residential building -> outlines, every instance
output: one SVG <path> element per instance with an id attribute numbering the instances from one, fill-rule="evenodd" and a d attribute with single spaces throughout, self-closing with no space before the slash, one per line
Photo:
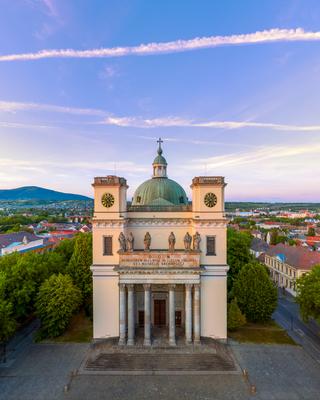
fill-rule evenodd
<path id="1" fill-rule="evenodd" d="M 271 277 L 278 287 L 283 287 L 292 294 L 296 296 L 296 279 L 309 272 L 316 264 L 320 264 L 320 252 L 312 252 L 300 246 L 291 246 L 281 243 L 271 247 L 266 251 L 265 258 L 265 265 L 269 268 Z"/>

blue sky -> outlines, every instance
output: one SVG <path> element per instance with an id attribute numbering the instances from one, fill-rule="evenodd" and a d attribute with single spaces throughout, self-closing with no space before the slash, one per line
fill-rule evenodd
<path id="1" fill-rule="evenodd" d="M 156 149 L 156 137 L 164 138 L 164 153 L 169 164 L 168 175 L 183 185 L 189 194 L 192 177 L 199 175 L 224 175 L 228 183 L 226 200 L 320 201 L 320 89 L 320 4 L 318 0 L 220 1 L 165 1 L 1 0 L 0 22 L 0 188 L 35 185 L 90 195 L 93 177 L 116 173 L 128 179 L 130 197 L 139 183 L 151 176 L 151 165 Z"/>

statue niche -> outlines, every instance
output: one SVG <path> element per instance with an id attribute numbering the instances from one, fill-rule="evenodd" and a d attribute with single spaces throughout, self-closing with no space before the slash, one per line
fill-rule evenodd
<path id="1" fill-rule="evenodd" d="M 127 244 L 127 250 L 128 252 L 132 252 L 134 248 L 134 237 L 131 231 L 126 240 Z"/>
<path id="2" fill-rule="evenodd" d="M 126 240 L 125 236 L 122 231 L 119 235 L 118 239 L 120 247 L 119 251 L 124 252 L 126 251 Z"/>
<path id="3" fill-rule="evenodd" d="M 171 232 L 168 239 L 169 247 L 169 251 L 173 252 L 175 250 L 175 246 L 176 240 L 175 236 L 173 232 Z"/>
<path id="4" fill-rule="evenodd" d="M 151 236 L 149 232 L 148 231 L 145 235 L 144 240 L 144 251 L 150 251 L 151 240 Z"/>
<path id="5" fill-rule="evenodd" d="M 193 250 L 198 251 L 200 251 L 200 247 L 201 237 L 199 233 L 197 231 L 193 236 Z"/>
<path id="6" fill-rule="evenodd" d="M 192 238 L 190 234 L 189 235 L 188 231 L 184 237 L 184 246 L 186 251 L 190 251 L 191 249 Z"/>

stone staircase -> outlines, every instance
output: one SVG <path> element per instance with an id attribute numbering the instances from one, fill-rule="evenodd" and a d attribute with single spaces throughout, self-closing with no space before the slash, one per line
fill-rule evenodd
<path id="1" fill-rule="evenodd" d="M 125 352 L 113 353 L 102 353 L 92 359 L 88 359 L 85 365 L 87 371 L 137 371 L 149 371 L 147 372 L 157 371 L 236 371 L 236 367 L 232 358 L 227 358 L 217 354 L 207 353 L 188 353 L 190 354 L 154 352 L 152 353 Z"/>

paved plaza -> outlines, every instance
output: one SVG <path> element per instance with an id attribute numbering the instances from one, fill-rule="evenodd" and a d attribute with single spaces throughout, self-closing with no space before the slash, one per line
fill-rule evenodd
<path id="1" fill-rule="evenodd" d="M 278 400 L 320 400 L 320 365 L 299 346 L 257 345 L 232 344 L 230 348 L 241 368 L 248 371 L 248 379 L 240 373 L 219 373 L 211 375 L 175 375 L 171 374 L 158 376 L 108 375 L 91 373 L 87 374 L 80 373 L 81 366 L 93 349 L 87 344 L 30 344 L 13 359 L 9 359 L 9 367 L 0 367 L 0 400 L 59 400 L 70 399 L 74 400 L 85 399 L 91 400 L 102 399 L 118 400 L 123 399 L 133 400 L 150 399 L 216 399 L 241 400 L 245 399 Z M 256 386 L 256 394 L 250 394 L 251 385 Z"/>

